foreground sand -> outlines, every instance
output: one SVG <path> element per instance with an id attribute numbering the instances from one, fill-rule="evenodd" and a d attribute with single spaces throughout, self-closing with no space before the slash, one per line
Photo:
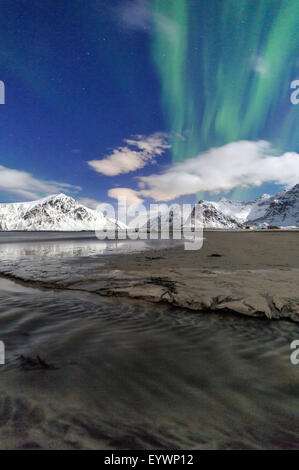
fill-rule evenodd
<path id="1" fill-rule="evenodd" d="M 127 255 L 115 255 L 109 258 L 106 270 L 116 272 L 99 289 L 94 282 L 88 288 L 103 295 L 124 296 L 156 302 L 167 302 L 174 305 L 199 311 L 231 311 L 250 316 L 264 316 L 270 319 L 288 318 L 299 322 L 299 295 L 298 291 L 299 279 L 298 255 L 299 251 L 299 232 L 290 232 L 204 232 L 205 239 L 202 249 L 197 251 L 185 251 L 183 246 L 158 251 Z"/>

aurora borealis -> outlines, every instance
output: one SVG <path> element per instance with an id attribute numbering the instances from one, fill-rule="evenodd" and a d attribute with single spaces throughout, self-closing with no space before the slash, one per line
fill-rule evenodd
<path id="1" fill-rule="evenodd" d="M 299 79 L 299 3 L 295 0 L 89 0 L 83 2 L 70 0 L 14 0 L 2 0 L 0 7 L 0 79 L 5 85 L 5 105 L 0 106 L 1 127 L 0 142 L 0 201 L 17 201 L 21 198 L 38 198 L 51 192 L 63 191 L 92 202 L 115 202 L 116 194 L 128 194 L 132 201 L 152 202 L 160 195 L 169 199 L 168 184 L 180 191 L 174 191 L 176 199 L 185 198 L 192 203 L 200 195 L 206 198 L 224 196 L 245 199 L 255 197 L 264 192 L 274 193 L 293 181 L 292 172 L 297 176 L 297 155 L 299 151 L 299 106 L 291 103 L 291 82 Z M 210 182 L 222 179 L 213 176 L 204 182 L 202 160 L 208 162 L 209 150 L 219 148 L 218 157 L 226 181 L 212 187 Z M 264 174 L 255 178 L 254 163 L 267 157 L 277 165 L 276 175 L 264 168 Z M 234 161 L 243 171 L 232 184 L 230 164 Z M 243 149 L 252 149 L 251 156 L 242 154 Z M 234 156 L 227 155 L 227 149 L 234 149 Z M 257 149 L 268 149 L 265 153 L 256 154 Z M 273 156 L 284 156 L 282 160 L 271 160 Z M 289 162 L 285 172 L 278 170 L 284 167 L 284 162 Z M 250 160 L 250 168 L 242 164 Z"/>
<path id="2" fill-rule="evenodd" d="M 243 139 L 255 140 L 260 139 L 270 140 L 279 150 L 298 150 L 299 138 L 295 128 L 299 118 L 299 111 L 289 103 L 290 82 L 298 75 L 299 63 L 299 36 L 297 32 L 299 21 L 299 3 L 295 1 L 275 0 L 153 0 L 155 26 L 152 38 L 152 55 L 161 83 L 161 103 L 169 126 L 174 138 L 173 153 L 173 160 L 178 161 L 195 156 L 201 151 L 216 146 Z M 162 18 L 175 26 L 175 34 L 171 38 L 161 26 Z"/>

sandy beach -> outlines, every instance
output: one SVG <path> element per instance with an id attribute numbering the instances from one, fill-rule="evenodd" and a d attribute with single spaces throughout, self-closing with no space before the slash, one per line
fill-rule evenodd
<path id="1" fill-rule="evenodd" d="M 5 345 L 5 364 L 1 368 L 0 407 L 0 442 L 3 449 L 229 449 L 294 449 L 299 447 L 298 414 L 298 369 L 290 360 L 290 344 L 298 338 L 298 269 L 296 255 L 298 251 L 298 232 L 206 232 L 203 247 L 200 251 L 185 251 L 184 247 L 167 242 L 99 241 L 93 234 L 31 233 L 0 234 L 1 275 L 0 280 L 0 320 L 1 340 Z M 282 318 L 295 321 L 269 321 Z"/>
<path id="2" fill-rule="evenodd" d="M 61 255 L 57 252 L 56 257 L 45 262 L 42 257 L 32 265 L 28 256 L 31 250 L 24 248 L 24 261 L 2 262 L 1 272 L 5 277 L 19 281 L 28 285 L 56 289 L 81 290 L 103 296 L 132 298 L 157 303 L 165 303 L 194 311 L 213 312 L 227 312 L 271 319 L 288 319 L 299 322 L 299 268 L 298 261 L 299 231 L 273 231 L 253 232 L 205 231 L 203 246 L 200 250 L 190 251 L 185 250 L 183 245 L 162 244 L 165 248 L 152 249 L 148 251 L 102 254 L 90 257 L 83 254 L 68 261 L 59 260 Z M 46 250 L 52 250 L 51 246 Z"/>
<path id="3" fill-rule="evenodd" d="M 99 289 L 95 283 L 86 285 L 87 290 L 96 291 L 102 295 L 119 296 L 142 299 L 154 302 L 163 302 L 197 311 L 229 311 L 251 316 L 266 317 L 270 319 L 288 318 L 299 322 L 299 267 L 298 262 L 299 232 L 227 232 L 205 231 L 203 248 L 197 251 L 186 251 L 183 246 L 151 252 L 147 252 L 131 255 L 127 254 L 111 256 L 105 270 L 116 273 L 105 280 L 106 284 Z"/>

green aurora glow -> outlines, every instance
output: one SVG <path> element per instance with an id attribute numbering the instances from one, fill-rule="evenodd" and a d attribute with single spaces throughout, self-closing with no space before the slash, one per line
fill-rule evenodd
<path id="1" fill-rule="evenodd" d="M 267 139 L 280 151 L 299 150 L 299 138 L 295 128 L 299 118 L 299 109 L 290 103 L 290 82 L 299 78 L 299 33 L 299 1 L 289 0 L 152 0 L 154 15 L 154 31 L 152 37 L 152 55 L 161 83 L 161 101 L 168 127 L 173 136 L 173 162 L 196 156 L 201 151 L 233 141 L 244 139 L 252 140 Z M 167 35 L 167 27 L 172 25 L 175 34 Z"/>

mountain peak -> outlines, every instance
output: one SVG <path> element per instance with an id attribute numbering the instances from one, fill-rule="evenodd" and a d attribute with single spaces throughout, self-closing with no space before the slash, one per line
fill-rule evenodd
<path id="1" fill-rule="evenodd" d="M 108 230 L 114 230 L 117 228 L 126 228 L 123 224 L 107 217 L 102 213 L 85 207 L 73 198 L 62 193 L 57 193 L 32 202 L 3 204 L 0 205 L 0 230 L 52 231 L 90 231 L 107 229 Z"/>
<path id="2" fill-rule="evenodd" d="M 225 198 L 221 198 L 218 202 L 205 201 L 200 204 L 213 206 L 218 212 L 217 219 L 224 223 L 223 228 L 230 228 L 225 225 L 226 221 L 221 219 L 221 214 L 235 221 L 236 224 L 247 225 L 275 225 L 284 227 L 289 226 L 299 227 L 299 197 L 298 199 L 299 183 L 289 189 L 281 191 L 272 196 L 268 194 L 263 194 L 254 200 L 246 202 L 234 201 Z M 211 227 L 216 226 L 212 216 L 212 209 L 209 214 L 204 214 L 204 225 L 210 224 Z"/>
<path id="3" fill-rule="evenodd" d="M 74 198 L 63 193 L 56 193 L 58 194 L 53 194 L 45 197 L 40 200 L 55 200 L 59 199 L 70 200 L 75 200 Z"/>

